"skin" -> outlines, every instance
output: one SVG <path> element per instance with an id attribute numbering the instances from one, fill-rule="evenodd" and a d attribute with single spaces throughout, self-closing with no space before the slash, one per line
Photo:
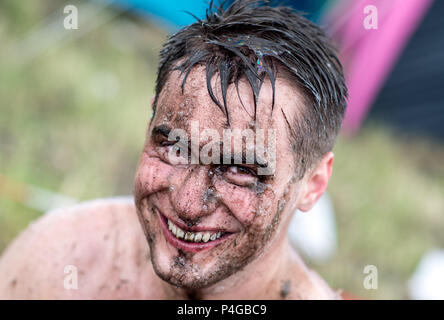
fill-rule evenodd
<path id="1" fill-rule="evenodd" d="M 291 123 L 303 107 L 303 100 L 295 87 L 282 78 L 277 78 L 275 107 L 271 111 L 272 91 L 269 81 L 263 84 L 257 104 L 257 128 L 276 130 L 276 169 L 273 175 L 258 177 L 254 173 L 257 168 L 254 164 L 246 167 L 196 164 L 172 165 L 166 155 L 170 147 L 166 138 L 153 129 L 161 126 L 184 129 L 190 136 L 190 121 L 199 121 L 200 131 L 208 127 L 219 132 L 228 127 L 227 118 L 209 97 L 206 87 L 204 67 L 195 67 L 190 74 L 182 94 L 180 73 L 173 72 L 159 97 L 155 116 L 150 123 L 135 179 L 135 206 L 129 202 L 101 202 L 46 216 L 25 231 L 8 249 L 0 260 L 0 298 L 125 298 L 158 299 L 329 299 L 338 297 L 317 274 L 307 268 L 289 244 L 287 230 L 292 215 L 296 210 L 309 211 L 326 189 L 332 171 L 333 155 L 330 151 L 306 172 L 302 179 L 297 179 L 295 154 L 291 149 L 289 129 L 284 114 Z M 178 224 L 209 230 L 222 230 L 230 233 L 218 245 L 194 252 L 180 249 L 168 240 L 158 213 Z M 251 88 L 241 80 L 238 95 L 234 86 L 229 87 L 227 98 L 231 127 L 240 129 L 251 128 L 254 112 Z M 67 290 L 63 288 L 64 265 L 75 265 L 79 271 L 79 289 Z M 214 77 L 215 95 L 221 99 L 220 85 Z"/>

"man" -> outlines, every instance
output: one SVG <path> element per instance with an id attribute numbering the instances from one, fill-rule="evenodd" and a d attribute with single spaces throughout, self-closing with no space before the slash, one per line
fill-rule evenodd
<path id="1" fill-rule="evenodd" d="M 0 298 L 87 298 L 194 299 L 336 299 L 336 295 L 317 274 L 308 269 L 289 245 L 287 230 L 292 214 L 297 210 L 308 211 L 325 191 L 332 171 L 333 155 L 331 151 L 343 118 L 347 94 L 341 66 L 327 38 L 318 27 L 285 7 L 274 8 L 251 1 L 237 1 L 227 9 L 209 10 L 206 18 L 183 29 L 169 39 L 161 52 L 152 118 L 135 178 L 134 202 L 123 199 L 99 200 L 48 214 L 32 225 L 7 249 L 0 261 Z M 241 132 L 240 144 L 233 142 Z"/>

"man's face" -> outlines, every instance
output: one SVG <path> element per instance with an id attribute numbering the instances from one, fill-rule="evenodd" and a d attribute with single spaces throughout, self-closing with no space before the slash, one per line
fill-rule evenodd
<path id="1" fill-rule="evenodd" d="M 227 93 L 227 104 L 230 116 L 230 127 L 227 123 L 227 118 L 210 98 L 206 87 L 205 68 L 195 66 L 188 77 L 183 95 L 181 89 L 182 79 L 177 71 L 172 73 L 158 100 L 156 114 L 149 127 L 146 141 L 135 179 L 135 197 L 140 221 L 150 245 L 152 262 L 156 273 L 167 282 L 184 288 L 200 288 L 209 286 L 235 273 L 261 254 L 286 237 L 286 224 L 297 206 L 300 185 L 295 178 L 295 161 L 291 148 L 287 120 L 291 123 L 296 115 L 294 110 L 301 100 L 292 87 L 282 80 L 276 80 L 276 101 L 272 112 L 272 89 L 268 80 L 263 84 L 257 104 L 257 119 L 254 125 L 254 106 L 251 88 L 242 80 L 239 85 L 239 97 L 234 85 L 229 86 Z M 275 129 L 276 139 L 276 168 L 272 175 L 257 175 L 258 164 L 173 164 L 169 156 L 174 141 L 168 141 L 168 131 L 180 128 L 191 137 L 192 123 L 198 123 L 200 134 L 205 129 L 214 129 L 222 138 L 224 129 L 263 129 L 265 133 L 265 148 L 270 148 L 267 133 Z M 213 87 L 217 98 L 221 101 L 220 84 L 214 76 Z M 240 149 L 230 148 L 233 154 L 245 152 L 245 143 Z M 200 141 L 199 150 L 211 140 Z"/>

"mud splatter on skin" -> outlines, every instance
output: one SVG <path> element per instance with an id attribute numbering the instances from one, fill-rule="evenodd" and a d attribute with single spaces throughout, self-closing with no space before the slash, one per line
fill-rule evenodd
<path id="1" fill-rule="evenodd" d="M 185 224 L 189 227 L 190 227 L 190 228 L 199 224 L 201 220 L 200 216 L 199 218 L 192 220 L 190 220 L 182 219 Z"/>
<path id="2" fill-rule="evenodd" d="M 153 233 L 146 231 L 145 233 L 147 241 L 151 246 L 153 242 L 154 243 L 156 239 L 156 235 Z M 149 221 L 146 219 L 144 219 L 144 224 L 147 225 L 149 224 Z"/>
<path id="3" fill-rule="evenodd" d="M 278 209 L 279 213 L 283 211 L 284 207 L 285 207 L 286 201 L 285 199 L 282 199 L 278 201 Z"/>
<path id="4" fill-rule="evenodd" d="M 287 297 L 291 290 L 291 280 L 288 280 L 284 282 L 281 288 L 280 293 L 281 298 L 284 299 Z"/>
<path id="5" fill-rule="evenodd" d="M 220 197 L 204 190 L 192 201 L 215 202 L 219 209 L 218 224 L 232 227 L 241 228 L 232 240 L 224 242 L 210 250 L 194 254 L 175 253 L 169 250 L 161 251 L 157 244 L 165 241 L 155 219 L 148 218 L 152 225 L 145 220 L 147 227 L 153 234 L 148 236 L 152 255 L 151 259 L 157 275 L 171 284 L 189 289 L 199 289 L 215 283 L 241 270 L 253 260 L 270 247 L 270 242 L 277 238 L 275 234 L 280 230 L 279 226 L 283 225 L 289 215 L 282 215 L 289 202 L 290 191 L 284 192 L 283 185 L 288 176 L 267 177 L 262 179 L 252 188 L 236 186 L 225 181 L 219 166 L 208 171 L 209 185 L 217 186 L 216 191 L 221 193 Z M 205 102 L 205 96 L 198 88 L 202 74 L 197 73 L 194 75 L 190 74 L 190 80 L 194 77 L 195 85 L 190 92 L 196 95 L 195 103 L 199 108 L 199 113 L 194 112 L 186 113 L 194 110 L 184 102 L 183 97 L 189 97 L 195 99 L 190 95 L 182 95 L 169 88 L 167 92 L 162 92 L 159 102 L 159 111 L 153 124 L 159 125 L 164 117 L 168 120 L 166 112 L 161 110 L 167 106 L 175 106 L 177 111 L 171 119 L 169 124 L 172 128 L 179 127 L 187 131 L 193 119 L 204 121 L 202 126 L 220 128 L 222 124 L 217 125 L 211 106 Z M 153 162 L 157 166 L 152 183 L 166 185 L 165 193 L 155 187 L 150 188 L 152 192 L 159 196 L 151 198 L 157 205 L 164 201 L 166 207 L 175 207 L 174 199 L 168 195 L 176 193 L 179 186 L 176 183 L 176 191 L 170 189 L 171 181 L 161 172 L 168 170 L 165 165 Z M 279 294 L 279 282 L 274 282 L 275 294 Z M 270 115 L 263 114 L 266 118 L 271 126 L 272 120 Z M 241 126 L 245 124 L 244 119 L 232 119 L 239 122 Z M 183 168 L 174 168 L 175 177 Z M 203 180 L 198 180 L 195 185 L 202 186 Z M 175 81 L 167 81 L 168 85 L 172 86 Z M 154 147 L 148 144 L 146 150 Z M 184 202 L 190 197 L 184 196 Z M 141 170 L 145 169 L 142 162 Z M 145 209 L 142 214 L 148 214 Z M 156 240 L 153 235 L 159 236 Z M 244 198 L 248 200 L 243 203 Z M 207 214 L 204 209 L 202 213 Z M 237 219 L 236 223 L 232 222 Z"/>
<path id="6" fill-rule="evenodd" d="M 136 199 L 138 198 L 135 199 L 137 214 L 137 216 L 140 223 L 146 239 L 150 247 L 155 238 L 154 235 L 149 232 L 147 228 L 150 222 L 149 221 L 144 215 L 144 212 L 149 212 L 153 214 L 154 214 L 154 207 L 150 206 L 147 205 L 147 200 L 146 198 L 142 199 Z"/>
<path id="7" fill-rule="evenodd" d="M 214 187 L 212 186 L 211 186 L 207 188 L 203 196 L 203 202 L 205 203 L 216 202 L 217 200 L 217 192 L 216 192 Z M 211 168 L 209 171 L 210 172 L 212 172 Z"/>
<path id="8" fill-rule="evenodd" d="M 15 278 L 11 280 L 9 284 L 9 285 L 11 288 L 15 288 L 18 282 L 17 278 Z"/>
<path id="9" fill-rule="evenodd" d="M 173 260 L 173 267 L 185 268 L 186 264 L 185 259 L 183 256 L 183 251 L 182 253 L 179 249 L 179 255 L 174 257 Z"/>
<path id="10" fill-rule="evenodd" d="M 260 195 L 264 193 L 266 190 L 270 190 L 273 191 L 271 184 L 262 182 L 263 181 L 257 180 L 256 179 L 255 183 L 248 187 L 253 191 L 257 194 L 255 195 Z"/>
<path id="11" fill-rule="evenodd" d="M 115 286 L 115 290 L 117 291 L 121 289 L 128 284 L 129 281 L 126 279 L 124 279 L 120 278 L 118 283 Z"/>
<path id="12" fill-rule="evenodd" d="M 205 259 L 209 263 L 218 261 L 219 265 L 209 274 L 205 274 L 205 279 L 194 277 L 192 281 L 188 278 L 194 274 L 200 274 L 199 270 L 193 262 L 194 253 L 189 253 L 179 252 L 179 255 L 173 258 L 168 275 L 162 275 L 158 269 L 152 256 L 151 259 L 155 270 L 159 277 L 173 285 L 190 289 L 197 289 L 209 286 L 241 270 L 256 257 L 260 255 L 277 230 L 281 219 L 281 212 L 284 208 L 286 203 L 285 197 L 278 200 L 270 201 L 264 201 L 264 197 L 275 195 L 274 191 L 268 187 L 263 192 L 259 193 L 257 200 L 256 210 L 262 208 L 264 215 L 251 226 L 245 226 L 246 230 L 246 234 L 242 234 L 238 236 L 231 242 L 221 243 L 227 247 L 221 251 L 225 253 L 223 259 L 220 259 L 220 251 L 214 252 Z M 262 222 L 268 220 L 269 212 L 272 212 L 271 208 L 274 201 L 275 214 L 268 226 L 264 228 Z M 155 243 L 155 233 L 148 234 L 147 238 L 151 248 Z M 215 195 L 212 191 L 206 194 L 207 200 L 209 200 Z M 236 247 L 236 251 L 229 250 L 230 246 L 232 248 Z M 238 248 L 239 240 L 243 245 Z M 145 219 L 145 226 L 149 222 Z M 204 261 L 200 264 L 206 265 Z"/>
<path id="13" fill-rule="evenodd" d="M 192 275 L 194 266 L 192 262 L 193 257 L 192 253 L 187 254 L 181 253 L 179 258 L 173 259 L 173 263 L 170 267 L 171 271 L 168 275 L 161 275 L 155 262 L 152 254 L 151 259 L 154 269 L 161 278 L 170 283 L 181 287 L 194 288 L 201 288 L 212 284 L 228 276 L 244 267 L 252 258 L 257 251 L 260 243 L 259 236 L 263 231 L 258 228 L 250 230 L 248 234 L 242 238 L 247 237 L 246 244 L 240 252 L 235 252 L 223 259 L 224 263 L 216 268 L 209 276 L 205 275 L 206 279 L 198 279 L 194 278 L 191 284 L 189 280 L 186 279 L 186 275 Z M 156 233 L 147 233 L 147 238 L 151 251 L 155 245 L 156 241 L 155 237 Z M 149 215 L 152 216 L 154 210 L 151 206 L 150 210 L 143 210 L 148 207 L 145 202 L 149 201 L 146 199 L 141 203 L 145 204 L 142 209 L 143 212 L 150 211 Z M 206 259 L 209 262 L 219 260 L 219 257 L 214 253 Z M 208 198 L 217 198 L 214 192 L 208 192 Z M 149 220 L 145 218 L 142 223 L 147 227 L 150 225 Z M 232 244 L 226 242 L 227 246 Z M 155 193 L 159 196 L 159 191 Z M 234 259 L 237 263 L 232 263 Z M 221 250 L 225 252 L 228 250 Z"/>
<path id="14" fill-rule="evenodd" d="M 202 300 L 202 296 L 200 292 L 197 290 L 186 290 L 185 293 L 185 298 L 189 300 Z"/>
<path id="15" fill-rule="evenodd" d="M 281 217 L 281 211 L 278 209 L 275 214 L 270 224 L 266 227 L 265 232 L 263 235 L 262 242 L 267 244 L 275 233 L 279 224 Z"/>
<path id="16" fill-rule="evenodd" d="M 195 100 L 192 94 L 181 96 L 181 97 L 175 100 L 173 105 L 177 105 L 178 107 L 170 106 L 172 105 L 159 104 L 154 115 L 152 122 L 156 119 L 160 119 L 162 123 L 168 125 L 172 128 L 180 128 L 186 131 L 190 130 L 190 123 L 189 119 L 193 116 L 197 105 L 193 102 Z M 171 89 L 168 84 L 163 90 L 161 96 L 167 96 L 173 94 Z"/>
<path id="17" fill-rule="evenodd" d="M 192 283 L 186 279 L 186 275 L 199 275 L 200 269 L 192 261 L 194 253 L 186 253 L 179 250 L 179 254 L 173 258 L 169 275 L 165 276 L 161 274 L 158 274 L 163 280 L 178 287 L 195 290 L 207 287 L 212 285 L 243 269 L 250 262 L 254 259 L 257 254 L 262 252 L 259 248 L 261 244 L 260 237 L 260 231 L 253 227 L 245 236 L 245 240 L 246 245 L 239 250 L 224 256 L 223 263 L 218 264 L 216 269 L 209 274 L 205 275 L 204 279 L 199 276 L 194 276 Z M 217 260 L 219 253 L 214 252 L 207 257 L 206 261 L 213 262 Z M 227 242 L 220 245 L 230 246 L 232 244 Z M 227 252 L 228 248 L 223 251 Z M 156 271 L 156 266 L 153 267 Z"/>
<path id="18" fill-rule="evenodd" d="M 273 236 L 277 231 L 278 228 L 281 224 L 282 215 L 281 214 L 284 210 L 288 201 L 288 196 L 289 198 L 288 192 L 291 186 L 295 181 L 296 177 L 295 173 L 290 180 L 284 188 L 287 192 L 284 191 L 283 197 L 277 200 L 277 207 L 274 215 L 269 225 L 265 229 L 265 233 L 264 231 L 262 241 L 264 244 L 269 243 Z M 258 210 L 268 212 L 268 210 L 264 209 L 260 206 L 259 206 Z M 292 213 L 290 213 L 288 218 L 286 219 L 290 218 Z"/>

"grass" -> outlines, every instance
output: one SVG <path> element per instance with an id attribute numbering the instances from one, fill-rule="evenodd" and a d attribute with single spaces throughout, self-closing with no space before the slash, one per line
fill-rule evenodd
<path id="1" fill-rule="evenodd" d="M 61 2 L 55 5 L 49 1 L 28 2 L 3 1 L 0 5 L 0 40 L 2 44 L 0 55 L 0 174 L 11 180 L 42 187 L 81 200 L 120 194 L 129 194 L 132 190 L 132 181 L 150 113 L 150 105 L 157 66 L 157 53 L 166 37 L 163 31 L 124 15 L 118 17 L 78 38 L 69 37 L 60 45 L 52 46 L 33 59 L 23 61 L 14 59 L 15 49 L 22 47 L 27 34 L 40 25 L 44 17 L 63 14 Z M 0 191 L 0 250 L 32 219 L 40 214 L 11 200 Z"/>
<path id="2" fill-rule="evenodd" d="M 34 185 L 81 200 L 131 193 L 133 177 L 150 113 L 149 103 L 153 93 L 158 52 L 165 37 L 163 31 L 133 17 L 121 15 L 77 38 L 69 37 L 59 45 L 51 47 L 29 61 L 15 60 L 13 48 L 21 48 L 27 35 L 48 15 L 61 14 L 62 2 L 5 0 L 0 3 L 0 40 L 3 46 L 0 55 L 0 174 L 13 181 Z M 370 125 L 353 137 L 341 136 L 335 149 L 336 159 L 333 177 L 329 188 L 337 213 L 339 241 L 338 255 L 326 265 L 314 266 L 334 288 L 343 288 L 361 297 L 378 298 L 405 298 L 407 281 L 423 253 L 430 248 L 444 246 L 444 167 L 444 147 L 421 138 L 407 139 L 379 125 Z M 9 184 L 0 184 L 0 252 L 31 221 L 42 214 L 13 199 Z M 379 289 L 371 291 L 363 289 L 363 269 L 368 263 L 378 267 Z"/>
<path id="3" fill-rule="evenodd" d="M 443 147 L 425 140 L 404 137 L 378 126 L 370 126 L 354 137 L 341 137 L 335 149 L 336 161 L 333 175 L 329 189 L 335 204 L 338 222 L 339 252 L 332 262 L 319 268 L 320 272 L 334 284 L 361 296 L 373 298 L 407 298 L 407 281 L 425 251 L 434 247 L 443 247 L 444 239 L 442 232 L 444 225 L 444 168 L 441 164 L 444 158 Z M 365 290 L 362 285 L 364 277 L 363 270 L 366 265 L 375 265 L 378 269 L 379 289 L 374 291 Z"/>

